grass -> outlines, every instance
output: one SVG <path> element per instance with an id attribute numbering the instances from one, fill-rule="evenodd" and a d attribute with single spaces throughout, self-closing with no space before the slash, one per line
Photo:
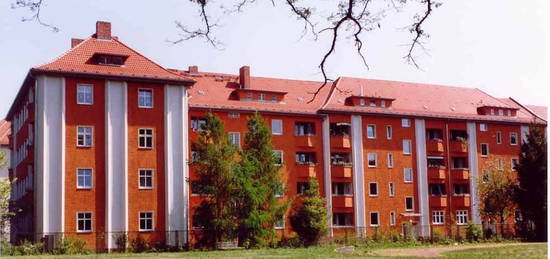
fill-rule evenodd
<path id="1" fill-rule="evenodd" d="M 220 251 L 197 251 L 173 253 L 165 253 L 119 254 L 115 253 L 109 254 L 73 255 L 56 256 L 52 255 L 12 257 L 13 258 L 45 258 L 49 259 L 58 258 L 80 258 L 84 259 L 93 258 L 137 258 L 150 259 L 167 258 L 206 258 L 210 259 L 227 258 L 249 259 L 252 258 L 389 258 L 375 255 L 371 252 L 385 248 L 368 248 L 364 246 L 357 247 L 353 253 L 343 253 L 333 251 L 337 246 L 326 246 L 322 247 L 298 248 L 261 249 Z M 441 258 L 473 258 L 477 259 L 492 258 L 546 258 L 547 248 L 547 244 L 526 244 L 522 245 L 512 245 L 495 248 L 479 248 L 457 251 L 445 252 L 441 254 Z M 429 246 L 421 246 L 410 248 L 403 248 L 404 250 L 411 249 L 425 249 Z M 414 257 L 398 257 L 401 258 L 416 258 Z"/>

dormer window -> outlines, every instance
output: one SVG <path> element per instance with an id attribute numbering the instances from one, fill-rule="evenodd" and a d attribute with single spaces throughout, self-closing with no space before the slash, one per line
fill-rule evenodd
<path id="1" fill-rule="evenodd" d="M 370 103 L 370 107 L 376 107 L 376 101 L 375 100 L 371 100 Z"/>
<path id="2" fill-rule="evenodd" d="M 259 96 L 259 100 L 261 101 L 265 101 L 265 94 L 264 93 L 260 93 Z"/>
<path id="3" fill-rule="evenodd" d="M 272 95 L 271 97 L 271 101 L 273 102 L 277 102 L 277 96 L 276 95 Z"/>
<path id="4" fill-rule="evenodd" d="M 96 53 L 92 58 L 95 63 L 99 65 L 114 66 L 123 66 L 128 56 L 110 54 L 106 54 Z"/>
<path id="5" fill-rule="evenodd" d="M 386 107 L 385 104 L 385 100 L 381 100 L 381 107 Z"/>
<path id="6" fill-rule="evenodd" d="M 260 89 L 238 88 L 232 94 L 241 101 L 251 101 L 264 102 L 281 103 L 285 96 L 286 92 L 273 91 Z"/>
<path id="7" fill-rule="evenodd" d="M 248 100 L 252 100 L 253 98 L 253 93 L 249 92 L 248 94 L 247 92 L 247 98 Z"/>
<path id="8" fill-rule="evenodd" d="M 359 103 L 360 106 L 365 106 L 365 100 L 363 99 L 358 100 L 360 101 L 360 105 Z"/>
<path id="9" fill-rule="evenodd" d="M 482 115 L 501 116 L 507 116 L 512 117 L 517 115 L 517 108 L 510 107 L 494 106 L 490 106 L 484 105 L 486 106 L 481 106 L 477 107 L 478 114 Z"/>
<path id="10" fill-rule="evenodd" d="M 390 98 L 377 96 L 364 96 L 360 95 L 362 96 L 350 96 L 346 98 L 346 105 L 357 106 L 378 107 L 383 108 L 387 108 L 391 107 L 392 103 L 395 99 L 394 98 Z"/>

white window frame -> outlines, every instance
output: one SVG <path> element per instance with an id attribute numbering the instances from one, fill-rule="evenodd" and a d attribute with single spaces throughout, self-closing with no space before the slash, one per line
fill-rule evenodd
<path id="1" fill-rule="evenodd" d="M 502 158 L 498 158 L 498 165 L 497 165 L 499 170 L 503 170 L 504 168 L 504 159 Z"/>
<path id="2" fill-rule="evenodd" d="M 408 139 L 404 139 L 403 142 L 403 154 L 408 155 L 412 154 L 412 141 Z M 407 151 L 406 152 L 405 148 L 407 145 L 409 150 Z"/>
<path id="3" fill-rule="evenodd" d="M 395 212 L 393 211 L 390 212 L 389 222 L 390 226 L 394 226 L 396 225 L 396 221 Z"/>
<path id="4" fill-rule="evenodd" d="M 265 101 L 265 97 L 266 97 L 265 93 L 259 93 L 259 97 L 258 100 L 261 101 Z"/>
<path id="5" fill-rule="evenodd" d="M 406 196 L 405 199 L 405 211 L 414 211 L 414 197 L 412 196 Z M 408 207 L 407 209 L 407 199 L 409 199 L 410 198 L 412 200 L 411 204 L 412 206 L 413 207 L 409 209 Z"/>
<path id="6" fill-rule="evenodd" d="M 369 214 L 370 218 L 369 216 L 369 223 L 371 227 L 376 227 L 380 226 L 380 213 L 377 211 L 371 211 Z M 373 224 L 372 222 L 372 218 L 373 214 L 376 214 L 377 224 Z"/>
<path id="7" fill-rule="evenodd" d="M 228 136 L 232 145 L 239 148 L 241 147 L 241 141 L 240 132 L 228 132 Z M 235 136 L 237 136 L 236 138 L 235 140 Z"/>
<path id="8" fill-rule="evenodd" d="M 395 184 L 392 182 L 391 181 L 388 185 L 389 189 L 389 197 L 395 197 Z"/>
<path id="9" fill-rule="evenodd" d="M 366 130 L 367 134 L 367 138 L 370 139 L 376 139 L 376 125 L 372 124 L 368 124 Z M 372 128 L 372 135 L 369 135 L 369 128 Z"/>
<path id="10" fill-rule="evenodd" d="M 138 88 L 138 108 L 147 108 L 149 109 L 154 107 L 154 93 L 152 88 Z M 143 106 L 141 103 L 141 92 L 149 92 L 152 94 L 150 95 L 151 101 L 151 105 L 149 106 L 145 104 Z"/>
<path id="11" fill-rule="evenodd" d="M 253 100 L 253 93 L 249 92 L 247 94 L 247 99 L 249 100 Z"/>
<path id="12" fill-rule="evenodd" d="M 402 120 L 401 118 L 401 123 L 402 127 L 406 128 L 411 127 L 410 119 L 403 118 Z"/>
<path id="13" fill-rule="evenodd" d="M 76 182 L 76 188 L 79 189 L 92 189 L 93 187 L 93 169 L 91 168 L 77 168 L 76 173 L 77 173 Z M 80 186 L 79 183 L 79 178 L 81 177 L 80 173 L 81 169 L 82 171 L 87 170 L 89 170 L 90 173 L 89 178 L 90 176 L 89 182 L 90 180 L 89 186 L 83 185 L 85 186 Z M 82 175 L 82 177 L 87 177 L 84 175 Z M 87 182 L 84 179 L 85 183 Z"/>
<path id="14" fill-rule="evenodd" d="M 76 212 L 76 232 L 79 233 L 91 233 L 93 230 L 93 212 L 89 211 L 80 211 Z M 85 230 L 80 230 L 79 227 L 79 221 L 87 221 L 89 220 L 90 222 L 90 228 L 89 230 L 83 229 Z M 87 218 L 81 218 L 80 219 L 79 214 L 88 214 L 90 215 L 89 219 Z"/>
<path id="15" fill-rule="evenodd" d="M 139 168 L 138 171 L 138 189 L 146 190 L 153 189 L 154 183 L 154 170 L 150 168 Z M 146 171 L 150 171 L 151 186 L 143 186 L 141 185 L 142 171 L 144 172 Z M 144 176 L 142 177 L 146 178 L 149 176 Z"/>
<path id="16" fill-rule="evenodd" d="M 480 143 L 480 151 L 481 157 L 488 157 L 489 155 L 489 144 L 487 143 Z M 487 153 L 485 154 L 483 154 L 483 146 L 486 146 Z"/>
<path id="17" fill-rule="evenodd" d="M 481 132 L 485 132 L 488 131 L 488 125 L 485 123 L 480 123 L 479 125 L 479 129 Z"/>
<path id="18" fill-rule="evenodd" d="M 365 106 L 366 104 L 364 99 L 360 99 L 359 101 L 359 105 L 361 106 Z"/>
<path id="19" fill-rule="evenodd" d="M 377 166 L 377 153 L 367 153 L 367 162 L 368 168 L 376 168 Z M 374 160 L 375 164 L 374 165 L 370 165 L 370 156 L 373 155 L 374 155 Z"/>
<path id="20" fill-rule="evenodd" d="M 283 121 L 279 119 L 272 119 L 271 122 L 271 129 L 272 135 L 283 135 Z M 277 128 L 273 125 L 276 125 L 277 122 L 280 126 L 280 132 L 276 132 L 275 130 Z"/>
<path id="21" fill-rule="evenodd" d="M 384 108 L 386 107 L 385 100 L 381 100 L 381 105 L 380 106 Z"/>
<path id="22" fill-rule="evenodd" d="M 403 169 L 404 177 L 404 182 L 407 183 L 412 183 L 414 181 L 413 172 L 412 168 L 405 168 Z M 410 181 L 407 180 L 407 176 L 410 172 Z"/>
<path id="23" fill-rule="evenodd" d="M 393 130 L 391 125 L 386 125 L 386 136 L 388 140 L 391 140 L 393 137 Z"/>
<path id="24" fill-rule="evenodd" d="M 154 132 L 153 128 L 138 128 L 138 148 L 141 149 L 153 149 L 154 145 Z M 150 130 L 151 132 L 151 134 L 146 133 L 142 134 L 139 132 L 142 130 Z M 141 146 L 140 139 L 142 137 L 146 138 L 145 139 L 144 144 L 146 146 Z M 148 147 L 147 144 L 147 138 L 151 137 L 151 147 Z"/>
<path id="25" fill-rule="evenodd" d="M 501 131 L 497 131 L 496 134 L 496 144 L 502 144 L 502 133 Z"/>
<path id="26" fill-rule="evenodd" d="M 445 212 L 441 210 L 436 210 L 432 211 L 432 224 L 435 225 L 441 225 L 445 224 Z"/>
<path id="27" fill-rule="evenodd" d="M 466 225 L 468 222 L 468 210 L 457 210 L 456 213 L 456 224 L 459 225 Z"/>
<path id="28" fill-rule="evenodd" d="M 77 134 L 76 135 L 76 146 L 79 147 L 92 147 L 93 145 L 93 134 L 94 130 L 93 126 L 80 125 L 76 127 Z M 90 143 L 86 143 L 86 136 L 90 135 Z M 83 140 L 83 144 L 79 144 L 79 137 L 82 136 Z M 86 129 L 88 128 L 90 129 L 90 133 L 85 132 L 85 128 Z M 84 132 L 79 132 L 81 128 L 82 130 L 83 128 Z"/>
<path id="29" fill-rule="evenodd" d="M 378 197 L 379 195 L 379 193 L 378 182 L 369 182 L 369 196 L 372 197 Z M 376 187 L 376 193 L 374 194 L 371 193 L 371 184 L 374 184 Z"/>
<path id="30" fill-rule="evenodd" d="M 286 222 L 285 221 L 285 217 L 284 214 L 281 218 L 281 219 L 276 220 L 274 226 L 274 228 L 280 230 L 285 229 Z M 281 220 L 282 222 L 282 226 L 278 226 L 278 224 Z"/>
<path id="31" fill-rule="evenodd" d="M 515 158 L 511 158 L 511 170 L 514 171 L 518 171 L 515 169 L 515 165 L 514 160 L 518 161 L 517 162 L 518 165 L 519 163 L 519 159 L 514 157 Z"/>
<path id="32" fill-rule="evenodd" d="M 518 145 L 519 140 L 518 139 L 518 134 L 515 132 L 510 132 L 510 145 Z M 513 140 L 512 136 L 515 136 L 515 143 L 512 143 L 512 138 Z"/>
<path id="33" fill-rule="evenodd" d="M 138 224 L 139 232 L 152 232 L 154 229 L 154 212 L 152 211 L 139 211 L 138 214 Z M 148 229 L 141 228 L 141 221 L 144 220 L 151 220 L 151 227 L 152 228 Z M 141 213 L 151 213 L 151 217 L 150 218 L 146 217 L 142 218 L 141 215 Z"/>
<path id="34" fill-rule="evenodd" d="M 240 113 L 231 112 L 229 113 L 228 114 L 228 118 L 237 119 L 235 118 L 240 118 Z"/>
<path id="35" fill-rule="evenodd" d="M 278 165 L 279 166 L 284 164 L 284 155 L 283 157 L 284 151 L 282 150 L 273 150 L 273 153 L 280 153 L 280 159 L 281 157 L 280 161 L 281 160 L 280 164 L 275 163 L 275 165 Z"/>
<path id="36" fill-rule="evenodd" d="M 394 166 L 394 164 L 393 153 L 388 153 L 387 156 L 387 167 L 389 168 L 393 168 Z"/>
<path id="37" fill-rule="evenodd" d="M 499 109 L 498 111 L 498 115 L 500 116 L 504 116 L 504 110 L 503 109 Z"/>
<path id="38" fill-rule="evenodd" d="M 94 89 L 93 85 L 89 84 L 77 84 L 77 104 L 82 105 L 93 105 L 94 99 L 93 97 Z M 82 101 L 79 100 L 80 88 L 81 87 L 89 87 L 90 91 L 90 102 Z M 86 99 L 86 96 L 84 96 L 84 99 Z M 86 95 L 86 93 L 83 94 Z"/>

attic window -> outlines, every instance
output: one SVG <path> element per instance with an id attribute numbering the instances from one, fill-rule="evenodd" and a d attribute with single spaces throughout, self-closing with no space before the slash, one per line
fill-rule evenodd
<path id="1" fill-rule="evenodd" d="M 115 66 L 123 66 L 125 62 L 128 57 L 126 56 L 107 54 L 100 54 L 96 53 L 93 58 L 96 64 L 100 65 Z"/>

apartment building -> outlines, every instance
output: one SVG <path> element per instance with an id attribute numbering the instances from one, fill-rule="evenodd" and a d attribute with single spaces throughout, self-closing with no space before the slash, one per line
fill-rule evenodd
<path id="1" fill-rule="evenodd" d="M 546 124 L 546 107 L 526 106 L 511 99 L 496 98 L 477 89 L 343 77 L 325 86 L 313 97 L 323 82 L 254 77 L 247 65 L 234 74 L 209 73 L 192 66 L 185 70 L 164 68 L 143 56 L 111 35 L 111 24 L 98 21 L 95 34 L 85 39 L 73 39 L 67 52 L 50 62 L 30 70 L 7 116 L 12 125 L 10 143 L 12 151 L 10 178 L 15 179 L 14 204 L 22 210 L 12 222 L 12 238 L 50 239 L 64 235 L 85 239 L 90 248 L 100 250 L 116 249 L 123 232 L 130 238 L 139 234 L 152 242 L 165 242 L 170 245 L 180 245 L 193 241 L 193 233 L 200 231 L 194 228 L 191 215 L 203 196 L 193 185 L 197 178 L 191 143 L 198 140 L 198 134 L 207 112 L 213 112 L 221 118 L 233 145 L 242 146 L 248 116 L 259 111 L 271 128 L 276 156 L 280 157 L 281 174 L 288 190 L 278 196 L 283 199 L 299 196 L 309 177 L 317 177 L 328 208 L 330 236 L 352 231 L 359 235 L 370 234 L 382 227 L 403 231 L 404 222 L 416 226 L 419 235 L 427 236 L 433 227 L 482 221 L 478 215 L 479 205 L 475 196 L 476 179 L 493 165 L 512 170 L 530 123 Z M 289 221 L 281 218 L 276 227 L 280 233 L 291 233 Z"/>

